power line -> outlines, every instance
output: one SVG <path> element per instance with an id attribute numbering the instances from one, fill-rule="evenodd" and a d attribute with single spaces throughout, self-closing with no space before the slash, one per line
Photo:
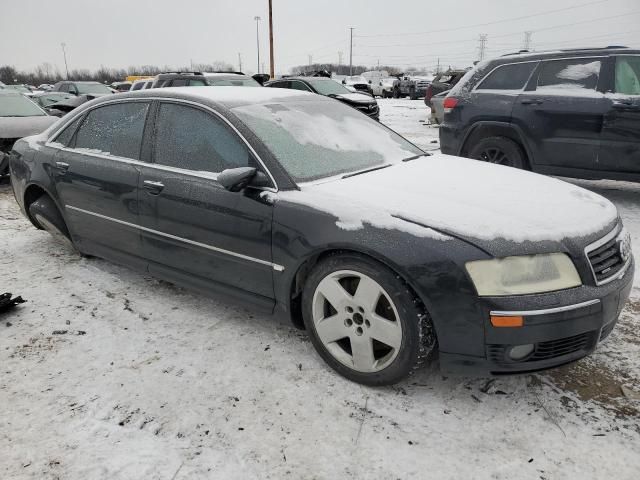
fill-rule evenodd
<path id="1" fill-rule="evenodd" d="M 479 27 L 520 20 L 538 16 L 542 16 L 560 12 L 602 3 L 604 3 L 611 0 L 596 0 L 593 1 L 553 10 L 551 10 L 535 14 L 531 14 L 488 22 L 462 26 L 446 29 L 418 32 L 406 33 L 384 34 L 358 35 L 359 38 L 384 37 L 411 36 L 414 35 L 421 35 L 462 30 L 463 29 Z"/>

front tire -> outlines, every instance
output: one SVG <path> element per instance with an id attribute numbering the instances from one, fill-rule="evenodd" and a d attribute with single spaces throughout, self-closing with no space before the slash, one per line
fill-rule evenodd
<path id="1" fill-rule="evenodd" d="M 342 254 L 329 256 L 316 266 L 306 281 L 302 296 L 303 318 L 314 347 L 331 368 L 352 381 L 373 386 L 393 384 L 410 375 L 427 357 L 432 350 L 435 342 L 431 322 L 422 305 L 410 289 L 393 271 L 369 258 L 355 254 Z"/>
<path id="2" fill-rule="evenodd" d="M 468 155 L 470 158 L 484 161 L 492 163 L 517 168 L 524 169 L 526 160 L 522 150 L 518 144 L 509 138 L 496 136 L 497 137 L 488 137 L 481 140 L 474 145 L 470 150 Z"/>

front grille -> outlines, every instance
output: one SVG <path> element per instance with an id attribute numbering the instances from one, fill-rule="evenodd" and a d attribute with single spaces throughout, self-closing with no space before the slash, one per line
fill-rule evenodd
<path id="1" fill-rule="evenodd" d="M 585 333 L 560 339 L 536 343 L 534 351 L 530 356 L 520 361 L 516 361 L 509 359 L 508 354 L 509 345 L 487 345 L 487 353 L 488 359 L 497 364 L 502 365 L 511 365 L 553 359 L 588 349 L 593 342 L 594 332 L 587 332 Z"/>
<path id="2" fill-rule="evenodd" d="M 587 251 L 587 256 L 590 264 L 597 284 L 601 284 L 621 270 L 625 265 L 625 261 L 622 256 L 620 249 L 620 243 L 615 235 L 603 244 L 597 247 Z"/>

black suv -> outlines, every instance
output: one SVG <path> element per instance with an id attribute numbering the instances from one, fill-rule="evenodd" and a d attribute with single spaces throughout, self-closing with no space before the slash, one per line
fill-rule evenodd
<path id="1" fill-rule="evenodd" d="M 368 93 L 353 92 L 341 84 L 332 79 L 319 76 L 310 77 L 304 76 L 298 77 L 289 77 L 268 82 L 263 85 L 266 87 L 292 89 L 315 93 L 333 98 L 354 108 L 374 119 L 379 121 L 379 107 L 375 99 Z"/>
<path id="2" fill-rule="evenodd" d="M 259 87 L 261 86 L 257 81 L 241 72 L 236 72 L 227 71 L 223 72 L 170 72 L 159 74 L 155 77 L 151 88 L 192 86 L 240 86 Z"/>
<path id="3" fill-rule="evenodd" d="M 444 102 L 444 122 L 440 129 L 440 145 L 443 153 L 463 156 L 530 170 L 541 173 L 581 178 L 640 181 L 640 51 L 621 47 L 512 54 L 482 63 L 468 73 L 451 91 Z"/>

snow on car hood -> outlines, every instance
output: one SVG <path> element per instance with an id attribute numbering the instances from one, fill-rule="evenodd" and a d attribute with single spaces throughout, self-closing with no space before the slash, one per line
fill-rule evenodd
<path id="1" fill-rule="evenodd" d="M 558 242 L 566 238 L 586 237 L 602 230 L 617 219 L 617 210 L 610 201 L 592 192 L 556 179 L 520 170 L 452 156 L 438 154 L 355 176 L 321 183 L 302 185 L 300 191 L 282 192 L 284 199 L 304 204 L 337 216 L 337 226 L 350 230 L 363 228 L 365 223 L 384 228 L 392 228 L 419 235 L 417 224 L 425 226 L 422 236 L 433 236 L 433 230 L 465 238 L 484 247 L 499 239 L 517 243 L 550 241 Z"/>
<path id="2" fill-rule="evenodd" d="M 359 93 L 352 93 L 348 94 L 340 94 L 335 96 L 334 98 L 347 100 L 353 103 L 357 103 L 368 104 L 376 103 L 375 100 L 371 96 Z"/>
<path id="3" fill-rule="evenodd" d="M 20 138 L 40 133 L 58 120 L 58 118 L 53 116 L 46 116 L 17 117 L 0 117 L 0 138 Z"/>

